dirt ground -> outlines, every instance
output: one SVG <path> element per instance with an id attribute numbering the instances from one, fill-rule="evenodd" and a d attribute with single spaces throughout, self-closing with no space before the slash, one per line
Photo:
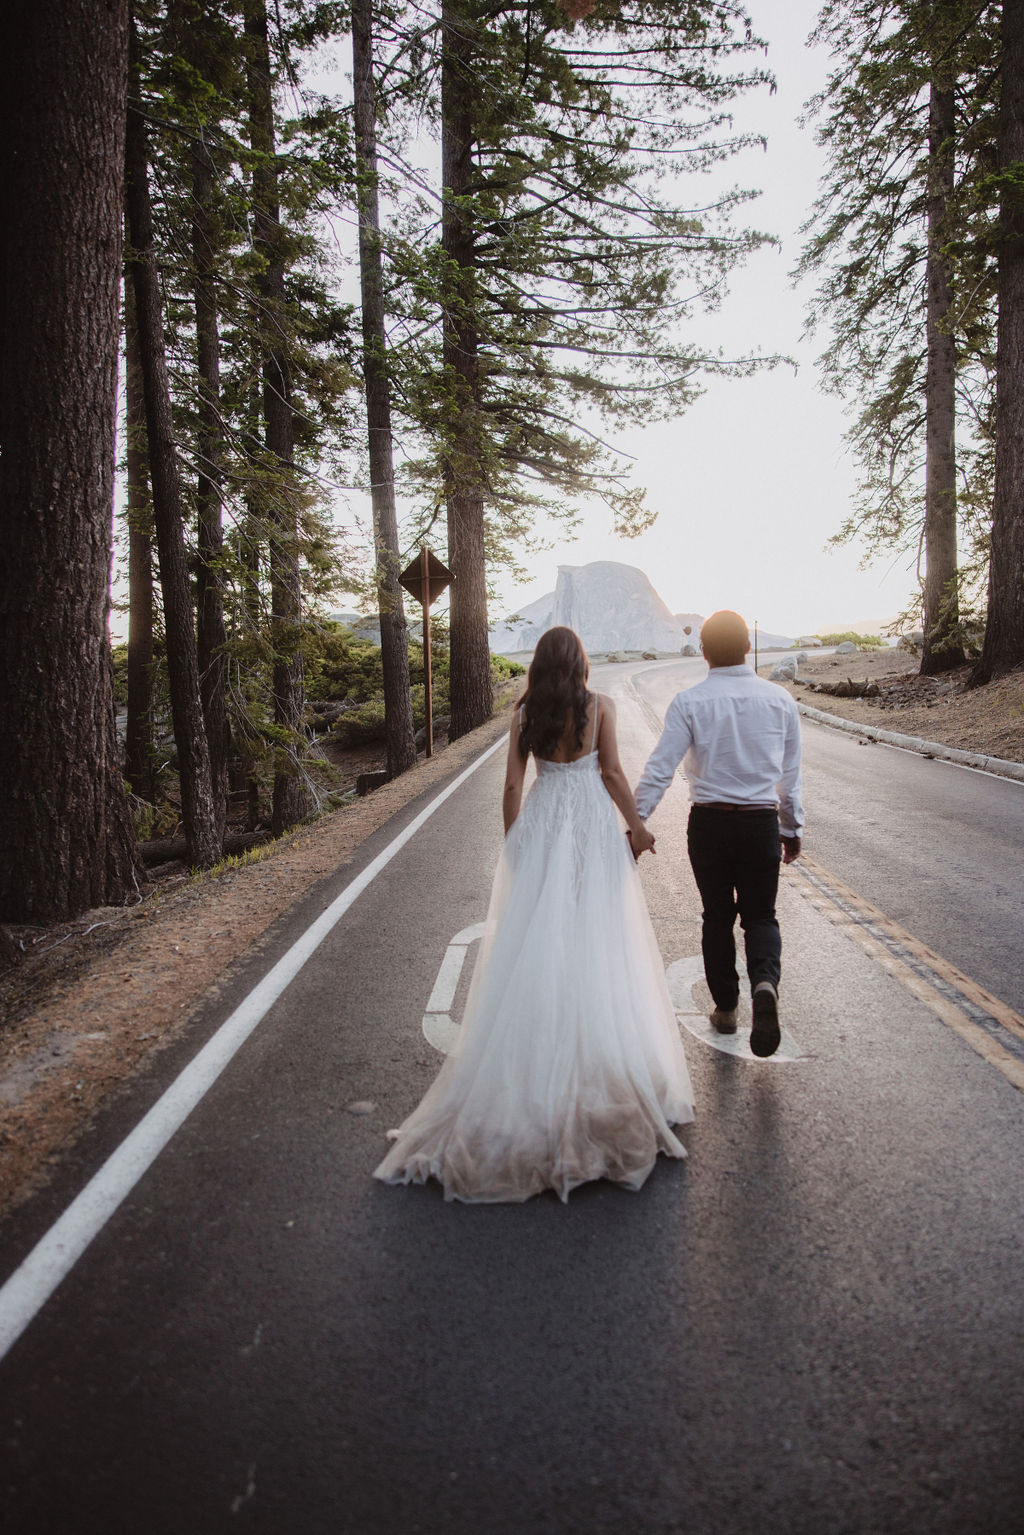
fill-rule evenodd
<path id="1" fill-rule="evenodd" d="M 175 1039 L 201 998 L 225 983 L 235 962 L 257 945 L 275 920 L 316 883 L 351 860 L 363 841 L 412 799 L 467 763 L 507 728 L 507 707 L 519 685 L 511 684 L 493 721 L 422 762 L 415 771 L 309 826 L 199 878 L 175 873 L 144 889 L 136 904 L 88 912 L 79 921 L 48 929 L 14 929 L 25 953 L 0 976 L 0 1217 L 43 1183 L 101 1108 L 112 1100 L 144 1062 Z M 933 680 L 918 678 L 914 659 L 889 650 L 839 658 L 811 657 L 789 689 L 798 699 L 839 716 L 1024 762 L 1024 669 L 973 693 L 965 691 L 966 671 Z M 846 679 L 879 684 L 878 698 L 840 699 L 811 691 L 811 683 Z M 367 749 L 338 764 L 349 778 L 379 765 L 378 753 Z"/>
<path id="2" fill-rule="evenodd" d="M 41 1185 L 99 1111 L 147 1059 L 175 1039 L 200 999 L 224 986 L 234 963 L 256 946 L 275 920 L 315 884 L 349 862 L 363 842 L 411 800 L 469 762 L 508 728 L 508 708 L 517 686 L 510 685 L 491 722 L 420 762 L 416 769 L 315 823 L 198 877 L 174 873 L 143 890 L 134 905 L 88 911 L 79 921 L 46 929 L 8 928 L 25 953 L 0 975 L 0 1219 Z M 381 765 L 379 751 L 361 750 L 340 766 L 351 776 Z"/>
<path id="3" fill-rule="evenodd" d="M 796 682 L 785 684 L 794 697 L 812 707 L 850 720 L 1017 762 L 1024 762 L 1024 668 L 974 691 L 967 688 L 970 666 L 936 677 L 919 677 L 916 658 L 891 649 L 845 656 L 820 657 L 812 655 L 799 669 Z M 877 685 L 880 693 L 872 697 L 839 698 L 814 691 L 812 684 L 845 681 Z M 761 675 L 768 675 L 774 662 L 759 668 Z"/>

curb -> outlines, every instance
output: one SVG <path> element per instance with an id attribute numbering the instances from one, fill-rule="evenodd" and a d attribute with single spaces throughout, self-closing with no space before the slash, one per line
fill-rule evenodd
<path id="1" fill-rule="evenodd" d="M 924 756 L 946 761 L 1024 783 L 1024 764 L 955 748 L 946 745 L 851 721 L 797 701 L 798 710 L 804 716 L 820 724 L 885 744 L 916 752 Z"/>

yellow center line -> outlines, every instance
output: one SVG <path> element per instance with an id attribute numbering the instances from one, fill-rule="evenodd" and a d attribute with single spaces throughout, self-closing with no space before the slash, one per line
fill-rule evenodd
<path id="1" fill-rule="evenodd" d="M 921 975 L 863 924 L 868 923 L 894 940 L 907 955 L 926 965 L 936 978 L 958 992 L 967 1001 L 1024 1044 L 1024 1018 L 910 933 L 806 853 L 786 871 L 798 879 L 801 894 L 856 943 L 988 1062 L 996 1067 L 1017 1088 L 1024 1092 L 1024 1062 L 1004 1047 L 951 999 Z M 837 901 L 853 908 L 854 916 Z M 826 887 L 823 891 L 808 875 Z"/>

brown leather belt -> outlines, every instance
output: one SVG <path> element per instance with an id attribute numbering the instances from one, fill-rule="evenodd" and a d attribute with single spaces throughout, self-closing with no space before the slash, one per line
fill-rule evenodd
<path id="1" fill-rule="evenodd" d="M 707 809 L 746 812 L 768 812 L 774 810 L 774 806 L 741 804 L 728 802 L 694 802 L 691 808 L 699 810 Z"/>

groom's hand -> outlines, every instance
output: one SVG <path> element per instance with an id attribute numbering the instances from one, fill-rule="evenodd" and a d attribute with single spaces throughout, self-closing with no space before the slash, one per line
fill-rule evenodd
<path id="1" fill-rule="evenodd" d="M 635 835 L 632 831 L 627 831 L 627 835 L 635 861 L 638 861 L 642 853 L 646 851 L 655 852 L 655 839 L 644 824 L 642 825 Z"/>
<path id="2" fill-rule="evenodd" d="M 784 864 L 791 864 L 800 856 L 802 844 L 800 836 L 781 837 L 782 856 Z"/>

